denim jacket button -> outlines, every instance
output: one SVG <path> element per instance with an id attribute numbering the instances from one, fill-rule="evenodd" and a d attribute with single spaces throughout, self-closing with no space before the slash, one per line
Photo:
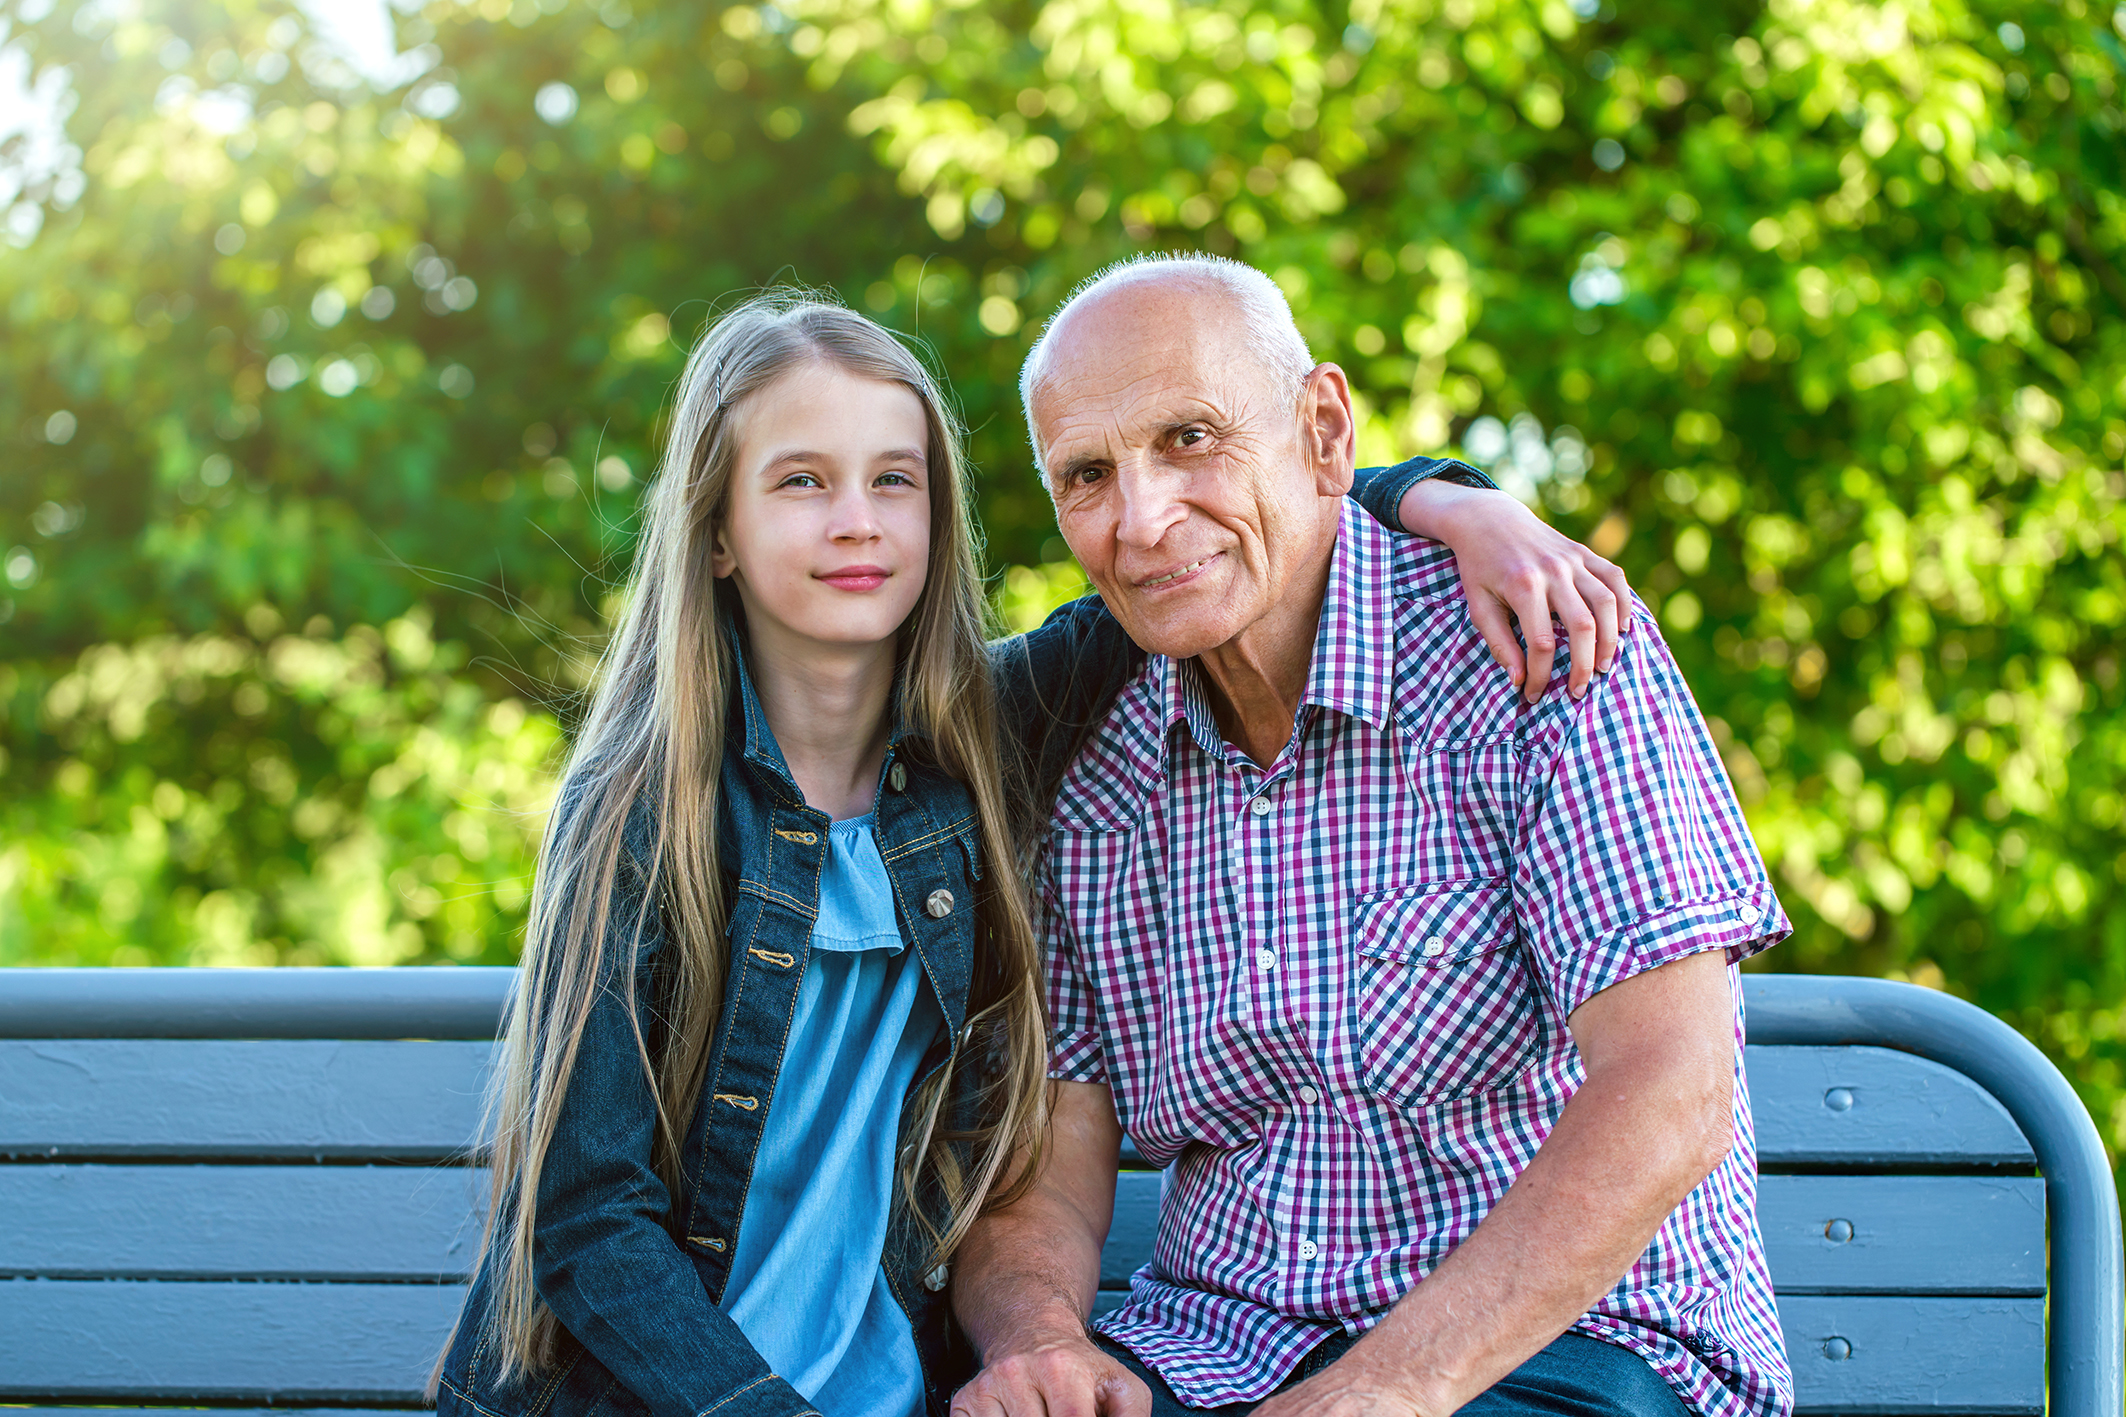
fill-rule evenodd
<path id="1" fill-rule="evenodd" d="M 948 890 L 940 889 L 932 892 L 925 900 L 924 908 L 927 914 L 933 918 L 942 919 L 952 911 L 955 901 L 953 894 Z"/>
<path id="2" fill-rule="evenodd" d="M 949 1267 L 944 1264 L 939 1264 L 925 1275 L 922 1282 L 927 1290 L 934 1293 L 942 1291 L 949 1280 Z"/>
<path id="3" fill-rule="evenodd" d="M 906 787 L 907 776 L 905 767 L 897 761 L 890 767 L 887 778 L 889 787 L 896 792 L 904 791 Z"/>

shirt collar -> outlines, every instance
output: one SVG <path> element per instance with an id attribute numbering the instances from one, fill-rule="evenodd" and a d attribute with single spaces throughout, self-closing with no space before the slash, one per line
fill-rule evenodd
<path id="1" fill-rule="evenodd" d="M 1300 712 L 1311 706 L 1335 710 L 1385 731 L 1392 719 L 1393 644 L 1388 534 L 1348 497 L 1340 509 L 1339 525 Z M 1183 726 L 1206 753 L 1219 758 L 1229 751 L 1212 714 L 1204 672 L 1193 660 L 1180 662 L 1158 655 L 1151 670 L 1164 705 L 1162 721 L 1169 741 L 1174 727 Z"/>

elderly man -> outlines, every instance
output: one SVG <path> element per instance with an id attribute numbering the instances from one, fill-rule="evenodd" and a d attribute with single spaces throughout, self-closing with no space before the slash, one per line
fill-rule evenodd
<path id="1" fill-rule="evenodd" d="M 1151 654 L 1061 782 L 1037 884 L 1051 966 L 1053 1140 L 1034 1188 L 975 1227 L 956 1261 L 955 1307 L 987 1366 L 953 1401 L 955 1417 L 1135 1417 L 1205 1409 L 1236 1414 L 1784 1413 L 1792 1394 L 1758 1230 L 1735 964 L 1789 930 L 1702 721 L 1644 610 L 1584 698 L 1554 688 L 1529 705 L 1493 672 L 1442 546 L 1394 537 L 1343 505 L 1354 471 L 1354 414 L 1343 371 L 1312 361 L 1276 286 L 1248 267 L 1192 256 L 1113 267 L 1071 298 L 1029 355 L 1022 383 L 1033 441 L 1067 541 L 1118 620 Z M 1087 1330 L 1123 1136 L 1167 1172 L 1154 1255 L 1123 1305 Z"/>

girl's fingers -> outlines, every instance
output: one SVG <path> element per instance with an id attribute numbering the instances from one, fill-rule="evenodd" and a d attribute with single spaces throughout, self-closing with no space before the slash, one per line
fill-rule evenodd
<path id="1" fill-rule="evenodd" d="M 1472 621 L 1493 657 L 1506 671 L 1511 682 L 1517 687 L 1523 682 L 1526 666 L 1521 648 L 1513 632 L 1511 616 L 1502 602 L 1488 593 L 1479 592 L 1469 597 L 1469 608 Z"/>
<path id="2" fill-rule="evenodd" d="M 1580 568 L 1575 571 L 1574 585 L 1579 597 L 1592 612 L 1595 620 L 1595 639 L 1593 669 L 1606 674 L 1613 666 L 1618 641 L 1623 631 L 1627 602 L 1621 599 L 1607 582 L 1588 569 Z"/>

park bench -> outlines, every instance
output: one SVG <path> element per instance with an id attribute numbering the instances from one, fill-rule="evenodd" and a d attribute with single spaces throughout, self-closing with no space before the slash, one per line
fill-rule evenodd
<path id="1" fill-rule="evenodd" d="M 483 1078 L 513 972 L 496 968 L 365 971 L 0 970 L 0 1402 L 54 1417 L 85 1408 L 415 1408 L 478 1251 L 484 1176 L 473 1153 Z M 2092 1123 L 2067 1084 L 2029 1043 L 1986 1013 L 1943 994 L 1881 981 L 1793 976 L 1748 977 L 1748 1070 L 1758 1126 L 1762 1223 L 1804 1414 L 2039 1414 L 2121 1417 L 2121 1247 L 2114 1183 Z M 1151 1248 L 1159 1175 L 1125 1171 L 1102 1271 L 1102 1306 L 1112 1304 Z"/>

